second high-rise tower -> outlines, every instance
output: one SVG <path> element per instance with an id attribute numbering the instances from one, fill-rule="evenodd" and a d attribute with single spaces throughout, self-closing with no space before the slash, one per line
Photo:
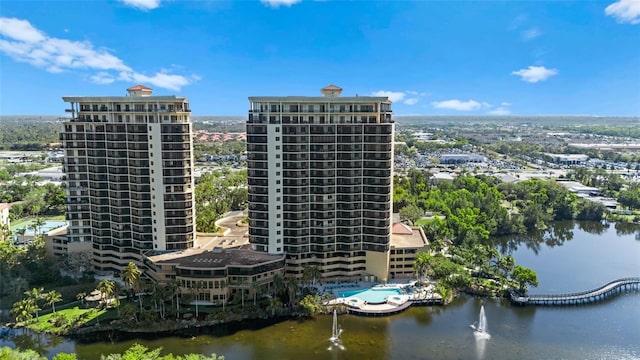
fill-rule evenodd
<path id="1" fill-rule="evenodd" d="M 365 96 L 341 97 L 341 88 L 331 85 L 322 89 L 322 97 L 284 96 L 249 97 L 250 108 L 247 126 L 250 236 L 254 249 L 274 254 L 286 254 L 288 275 L 301 276 L 305 266 L 319 266 L 323 277 L 358 279 L 373 276 L 379 281 L 385 281 L 388 273 L 392 214 L 393 157 L 394 126 L 390 100 L 386 97 L 371 97 Z"/>

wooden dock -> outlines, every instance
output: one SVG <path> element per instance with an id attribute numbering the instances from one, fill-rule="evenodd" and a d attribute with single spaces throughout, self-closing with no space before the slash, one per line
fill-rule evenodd
<path id="1" fill-rule="evenodd" d="M 522 306 L 561 306 L 587 304 L 600 301 L 627 291 L 636 291 L 640 289 L 640 277 L 630 277 L 615 280 L 595 289 L 582 292 L 552 295 L 519 295 L 514 291 L 510 291 L 510 300 L 513 305 Z"/>

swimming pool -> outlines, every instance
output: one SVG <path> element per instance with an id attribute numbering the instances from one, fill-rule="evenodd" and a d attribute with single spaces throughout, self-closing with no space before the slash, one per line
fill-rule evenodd
<path id="1" fill-rule="evenodd" d="M 339 297 L 348 298 L 352 297 L 356 297 L 368 303 L 377 304 L 384 303 L 390 295 L 391 296 L 403 294 L 400 290 L 395 288 L 369 288 L 371 289 L 358 290 L 339 292 Z"/>
<path id="2" fill-rule="evenodd" d="M 46 220 L 38 230 L 39 233 L 47 233 L 52 230 L 63 226 L 67 226 L 69 224 L 64 220 Z M 30 226 L 35 223 L 35 220 L 31 220 L 16 227 L 12 226 L 12 230 L 25 227 L 26 231 L 24 235 L 28 237 L 30 236 L 34 236 L 35 234 L 34 230 Z"/>

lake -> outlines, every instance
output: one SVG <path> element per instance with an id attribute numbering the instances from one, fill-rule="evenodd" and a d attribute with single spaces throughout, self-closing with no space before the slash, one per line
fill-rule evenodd
<path id="1" fill-rule="evenodd" d="M 512 307 L 506 300 L 463 297 L 444 307 L 413 307 L 402 313 L 391 317 L 367 318 L 345 315 L 338 316 L 338 322 L 343 330 L 342 339 L 343 350 L 331 346 L 332 316 L 322 316 L 313 320 L 281 322 L 273 325 L 240 330 L 221 327 L 206 334 L 188 338 L 172 337 L 114 342 L 108 341 L 84 344 L 60 338 L 27 335 L 0 340 L 0 345 L 31 344 L 49 357 L 59 352 L 76 352 L 80 359 L 99 359 L 101 354 L 123 351 L 136 341 L 152 348 L 163 346 L 163 353 L 216 353 L 228 359 L 468 359 L 640 359 L 640 292 L 629 292 L 596 304 L 567 307 Z M 531 289 L 530 293 L 560 293 L 580 291 L 595 288 L 617 278 L 640 275 L 640 228 L 624 224 L 557 222 L 551 230 L 502 239 L 501 251 L 512 254 L 518 264 L 534 269 L 538 273 L 539 287 Z M 490 339 L 476 339 L 470 325 L 478 320 L 481 305 L 485 308 Z"/>

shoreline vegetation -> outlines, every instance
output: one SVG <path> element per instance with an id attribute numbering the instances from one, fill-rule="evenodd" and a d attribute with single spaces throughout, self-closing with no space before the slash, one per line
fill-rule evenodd
<path id="1" fill-rule="evenodd" d="M 428 172 L 411 168 L 405 176 L 396 176 L 394 180 L 394 212 L 399 212 L 403 221 L 413 224 L 420 223 L 429 241 L 429 251 L 417 254 L 414 267 L 419 283 L 431 281 L 447 305 L 460 293 L 477 296 L 494 297 L 506 296 L 510 288 L 524 294 L 529 286 L 537 286 L 537 276 L 534 271 L 517 265 L 512 257 L 501 255 L 499 238 L 505 235 L 520 234 L 547 229 L 554 222 L 560 220 L 590 220 L 601 221 L 605 212 L 602 206 L 579 198 L 554 181 L 544 180 L 529 180 L 511 184 L 499 182 L 496 178 L 482 175 L 462 174 L 450 182 L 432 183 Z M 191 294 L 177 294 L 177 284 L 162 285 L 142 282 L 141 273 L 131 262 L 121 275 L 126 288 L 122 289 L 118 283 L 110 280 L 103 280 L 95 286 L 93 310 L 88 309 L 88 294 L 82 293 L 75 296 L 78 301 L 59 307 L 57 314 L 53 306 L 63 298 L 44 298 L 44 289 L 35 288 L 23 293 L 27 296 L 14 304 L 12 311 L 15 321 L 13 326 L 25 326 L 35 331 L 67 335 L 76 333 L 85 334 L 106 329 L 128 332 L 140 332 L 136 329 L 149 329 L 153 332 L 222 324 L 249 319 L 261 319 L 282 316 L 310 316 L 331 311 L 325 305 L 330 299 L 324 294 L 316 294 L 310 285 L 317 280 L 319 271 L 309 268 L 301 279 L 277 279 L 274 293 L 251 299 L 234 299 L 229 303 L 214 307 L 186 305 L 193 301 Z M 42 243 L 36 240 L 32 246 L 42 254 Z M 38 315 L 45 305 L 52 310 L 50 314 Z M 424 213 L 432 213 L 430 217 L 424 217 Z"/>

